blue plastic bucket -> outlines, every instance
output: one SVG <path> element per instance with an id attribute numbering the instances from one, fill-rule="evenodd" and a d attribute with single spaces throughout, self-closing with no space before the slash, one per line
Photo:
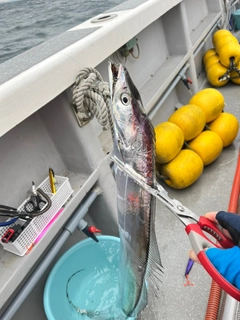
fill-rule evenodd
<path id="1" fill-rule="evenodd" d="M 102 320 L 126 319 L 118 306 L 118 277 L 119 261 L 120 239 L 116 237 L 108 236 L 100 236 L 98 243 L 89 238 L 78 243 L 68 250 L 58 261 L 50 273 L 45 286 L 44 295 L 44 308 L 48 320 L 69 320 L 76 319 L 87 320 L 91 319 Z"/>

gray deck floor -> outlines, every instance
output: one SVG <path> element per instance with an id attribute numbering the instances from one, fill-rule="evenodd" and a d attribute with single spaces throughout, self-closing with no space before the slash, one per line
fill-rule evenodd
<path id="1" fill-rule="evenodd" d="M 141 318 L 145 320 L 163 319 L 164 320 L 200 320 L 205 318 L 205 314 L 211 282 L 211 279 L 201 266 L 195 264 L 190 274 L 190 278 L 194 286 L 184 287 L 184 273 L 188 258 L 188 252 L 190 248 L 190 243 L 184 231 L 184 227 L 162 204 L 158 202 L 157 207 L 156 229 L 164 270 L 164 274 L 160 288 L 159 298 L 149 300 L 149 305 L 142 314 Z M 174 190 L 169 188 L 164 185 L 171 195 L 179 200 L 197 214 L 201 215 L 209 211 L 227 210 L 238 157 L 239 141 L 239 134 L 233 144 L 225 148 L 217 160 L 213 163 L 205 168 L 203 173 L 196 183 L 189 187 L 183 190 Z M 13 318 L 13 320 L 42 320 L 46 319 L 43 309 L 42 302 L 43 289 L 47 276 L 47 272 L 41 282 L 36 287 L 32 293 Z M 228 84 L 219 90 L 224 94 L 226 104 L 225 111 L 232 113 L 240 119 L 240 90 L 238 85 Z M 61 252 L 61 254 L 69 247 L 82 238 L 80 233 L 76 232 L 68 241 Z"/>
<path id="2" fill-rule="evenodd" d="M 210 286 L 212 281 L 210 277 L 199 264 L 194 265 L 190 274 L 190 279 L 194 284 L 194 286 L 184 287 L 185 280 L 184 275 L 185 270 L 188 260 L 188 252 L 191 247 L 189 240 L 185 233 L 183 225 L 158 201 L 156 224 L 156 228 L 161 255 L 164 268 L 164 275 L 162 281 L 161 291 L 159 299 L 154 303 L 155 307 L 148 307 L 143 315 L 143 319 L 186 320 L 197 320 L 204 319 L 208 300 Z M 198 215 L 202 215 L 209 211 L 219 211 L 228 209 L 230 195 L 238 158 L 239 142 L 239 134 L 233 144 L 223 149 L 222 153 L 215 162 L 205 167 L 202 176 L 191 186 L 182 190 L 173 190 L 163 185 L 168 191 L 170 195 L 177 199 Z M 240 90 L 239 86 L 228 83 L 225 87 L 219 88 L 224 96 L 226 105 L 225 112 L 229 112 L 240 118 Z"/>

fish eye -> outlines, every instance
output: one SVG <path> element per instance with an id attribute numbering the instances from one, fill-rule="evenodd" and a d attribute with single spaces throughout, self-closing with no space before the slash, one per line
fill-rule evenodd
<path id="1" fill-rule="evenodd" d="M 123 93 L 120 98 L 123 105 L 127 106 L 127 104 L 128 106 L 130 102 L 130 98 L 128 94 L 124 93 Z"/>

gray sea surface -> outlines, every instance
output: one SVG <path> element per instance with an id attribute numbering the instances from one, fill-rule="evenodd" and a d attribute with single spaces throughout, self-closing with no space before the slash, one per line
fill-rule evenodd
<path id="1" fill-rule="evenodd" d="M 78 25 L 87 20 L 99 14 L 124 2 L 120 0 L 36 0 L 0 0 L 0 64 L 35 46 Z"/>

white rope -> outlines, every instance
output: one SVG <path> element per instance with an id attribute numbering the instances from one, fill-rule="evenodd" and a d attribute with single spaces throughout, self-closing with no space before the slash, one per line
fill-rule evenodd
<path id="1" fill-rule="evenodd" d="M 110 127 L 113 131 L 113 126 L 111 114 L 110 109 L 110 93 L 109 84 L 106 82 L 104 82 L 100 74 L 96 69 L 92 68 L 84 68 L 80 70 L 80 71 L 72 88 L 73 98 L 73 102 L 78 117 L 80 121 L 83 120 L 83 121 L 90 120 L 95 115 L 99 122 L 103 127 L 104 131 Z"/>

